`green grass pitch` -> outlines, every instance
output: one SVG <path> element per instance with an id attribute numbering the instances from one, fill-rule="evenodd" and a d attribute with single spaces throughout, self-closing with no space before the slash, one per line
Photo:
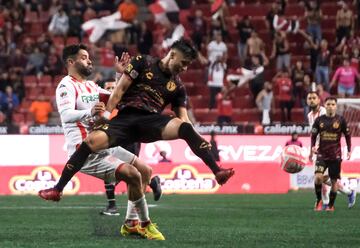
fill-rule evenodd
<path id="1" fill-rule="evenodd" d="M 168 247 L 172 248 L 183 247 L 277 247 L 360 247 L 360 207 L 356 205 L 354 209 L 348 210 L 346 196 L 338 195 L 335 212 L 316 212 L 312 210 L 314 199 L 313 192 L 294 192 L 289 194 L 279 195 L 166 195 L 158 202 L 154 203 L 148 194 L 148 203 L 154 205 L 149 209 L 152 220 L 157 223 L 167 240 L 163 241 L 152 241 L 135 238 L 125 238 L 119 235 L 119 228 L 124 218 L 126 201 L 125 196 L 118 196 L 117 201 L 121 206 L 121 217 L 100 216 L 99 212 L 105 204 L 105 196 L 65 196 L 60 203 L 46 202 L 41 200 L 35 196 L 0 196 L 0 248 L 23 247 L 27 248 L 36 247 L 105 247 L 158 247 Z"/>

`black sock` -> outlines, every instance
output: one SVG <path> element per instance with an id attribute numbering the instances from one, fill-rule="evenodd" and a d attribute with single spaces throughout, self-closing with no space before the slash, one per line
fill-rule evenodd
<path id="1" fill-rule="evenodd" d="M 68 182 L 70 181 L 74 174 L 76 174 L 83 166 L 85 162 L 88 157 L 92 152 L 88 145 L 84 142 L 82 142 L 82 143 L 70 158 L 66 164 L 63 170 L 60 178 L 59 181 L 55 187 L 57 190 L 62 191 Z"/>
<path id="2" fill-rule="evenodd" d="M 322 184 L 315 184 L 315 192 L 317 200 L 317 202 L 320 202 L 322 198 Z"/>
<path id="3" fill-rule="evenodd" d="M 333 207 L 334 205 L 337 194 L 337 192 L 333 192 L 331 189 L 330 194 L 329 199 L 330 197 L 329 203 L 329 207 Z"/>
<path id="4" fill-rule="evenodd" d="M 178 133 L 179 138 L 185 140 L 195 155 L 202 159 L 202 160 L 212 171 L 215 174 L 220 171 L 220 169 L 216 162 L 209 146 L 209 143 L 202 138 L 194 129 L 191 124 L 185 122 L 180 125 Z"/>
<path id="5" fill-rule="evenodd" d="M 111 208 L 116 206 L 115 194 L 114 190 L 115 192 L 115 185 L 110 183 L 105 183 L 106 194 L 108 201 L 108 207 Z"/>

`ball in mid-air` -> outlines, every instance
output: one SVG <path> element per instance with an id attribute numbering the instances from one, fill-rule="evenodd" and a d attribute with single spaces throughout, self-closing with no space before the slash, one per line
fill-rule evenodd
<path id="1" fill-rule="evenodd" d="M 308 160 L 305 152 L 304 149 L 296 145 L 291 145 L 284 147 L 284 148 L 281 154 L 281 167 L 285 172 L 292 173 L 297 173 L 303 170 Z"/>

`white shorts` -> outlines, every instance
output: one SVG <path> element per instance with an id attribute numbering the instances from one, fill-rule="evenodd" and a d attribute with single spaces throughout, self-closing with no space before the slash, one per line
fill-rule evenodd
<path id="1" fill-rule="evenodd" d="M 84 165 L 80 171 L 84 173 L 98 178 L 103 180 L 108 183 L 116 183 L 117 181 L 115 176 L 115 172 L 118 167 L 124 163 L 133 164 L 136 158 L 136 156 L 130 152 L 121 147 L 113 147 L 99 152 L 90 154 L 87 160 Z"/>

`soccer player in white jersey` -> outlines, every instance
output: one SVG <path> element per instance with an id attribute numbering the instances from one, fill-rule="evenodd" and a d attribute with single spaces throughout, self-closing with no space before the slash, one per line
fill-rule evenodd
<path id="1" fill-rule="evenodd" d="M 79 44 L 65 47 L 63 51 L 63 59 L 69 74 L 63 78 L 58 85 L 56 91 L 56 100 L 61 119 L 67 146 L 68 155 L 71 156 L 86 137 L 94 122 L 93 117 L 97 115 L 101 115 L 105 110 L 105 103 L 99 102 L 100 94 L 109 94 L 109 92 L 102 89 L 95 83 L 86 79 L 92 72 L 93 67 L 86 46 Z M 133 154 L 120 147 L 114 147 L 90 155 L 86 161 L 84 166 L 80 171 L 84 173 L 109 182 L 116 182 L 122 180 L 126 182 L 128 186 L 128 207 L 125 222 L 121 229 L 121 234 L 126 235 L 133 233 L 139 233 L 144 237 L 149 239 L 164 240 L 164 236 L 157 230 L 156 225 L 151 222 L 149 217 L 148 208 L 144 193 L 144 189 L 150 180 L 151 170 L 148 166 L 143 163 Z M 49 192 L 46 190 L 39 191 L 39 196 L 44 199 L 56 201 L 60 201 L 62 189 L 56 189 L 59 191 L 54 193 L 49 198 Z M 72 166 L 70 163 L 65 166 Z"/>
<path id="2" fill-rule="evenodd" d="M 317 92 L 312 91 L 307 94 L 307 103 L 310 108 L 310 112 L 308 114 L 308 121 L 311 128 L 315 121 L 318 117 L 326 114 L 326 109 L 320 103 L 320 99 Z M 329 197 L 331 185 L 331 181 L 328 175 L 323 175 L 322 194 L 322 201 L 315 209 L 316 211 L 320 211 L 328 205 L 329 201 Z M 348 197 L 348 207 L 351 208 L 354 206 L 356 199 L 356 191 L 344 186 L 338 181 L 339 187 L 339 191 L 347 195 Z M 309 159 L 315 163 L 316 159 L 316 155 L 312 156 L 310 154 Z M 319 141 L 319 137 L 317 137 L 317 142 L 316 146 L 318 146 Z"/>

